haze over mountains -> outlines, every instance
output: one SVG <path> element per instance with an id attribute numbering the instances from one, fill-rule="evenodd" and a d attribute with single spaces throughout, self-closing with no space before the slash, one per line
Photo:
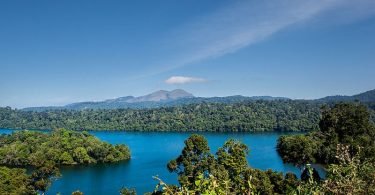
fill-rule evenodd
<path id="1" fill-rule="evenodd" d="M 151 101 L 169 101 L 184 98 L 190 98 L 194 97 L 192 94 L 185 91 L 181 89 L 175 89 L 177 90 L 168 91 L 164 90 L 160 90 L 147 95 L 143 96 L 136 97 L 130 96 L 119 98 L 112 100 L 106 100 L 109 101 L 122 101 L 122 100 L 128 103 L 133 103 Z"/>
<path id="2" fill-rule="evenodd" d="M 191 98 L 195 97 L 192 94 L 180 89 L 178 89 L 171 91 L 161 90 L 142 96 L 137 97 L 131 96 L 119 97 L 119 98 L 104 100 L 106 101 L 92 102 L 83 102 L 75 103 L 67 105 L 68 106 L 75 106 L 79 104 L 86 103 L 98 103 L 102 104 L 123 103 L 131 103 L 150 102 L 154 102 L 171 101 L 183 98 Z"/>
<path id="3" fill-rule="evenodd" d="M 328 96 L 320 99 L 318 100 L 328 102 L 335 101 L 358 101 L 366 103 L 369 102 L 374 102 L 375 100 L 375 89 L 373 90 L 367 91 L 362 93 L 351 96 L 340 96 L 342 95 Z"/>
<path id="4" fill-rule="evenodd" d="M 256 96 L 248 97 L 239 95 L 223 97 L 196 97 L 192 94 L 181 89 L 177 89 L 172 91 L 160 90 L 147 95 L 137 97 L 131 96 L 127 96 L 101 101 L 93 101 L 73 103 L 63 106 L 32 107 L 21 109 L 25 111 L 40 111 L 64 109 L 78 110 L 91 109 L 107 109 L 130 108 L 138 109 L 145 108 L 153 108 L 167 106 L 174 106 L 205 102 L 216 103 L 233 103 L 245 101 L 249 101 L 264 100 L 268 101 L 279 100 L 290 100 L 289 98 L 283 97 L 261 96 Z M 375 90 L 371 90 L 366 92 L 351 96 L 342 96 L 338 95 L 334 96 L 329 96 L 314 100 L 305 100 L 308 101 L 323 102 L 354 101 L 367 102 L 375 102 Z"/>

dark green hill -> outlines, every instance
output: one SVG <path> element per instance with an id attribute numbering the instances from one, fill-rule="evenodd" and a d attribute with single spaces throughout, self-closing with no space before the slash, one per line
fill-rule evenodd
<path id="1" fill-rule="evenodd" d="M 319 99 L 317 100 L 319 101 L 328 102 L 332 102 L 349 101 L 357 101 L 365 103 L 374 102 L 375 102 L 375 89 L 366 92 L 351 96 L 343 96 L 339 95 L 333 96 L 329 96 Z"/>

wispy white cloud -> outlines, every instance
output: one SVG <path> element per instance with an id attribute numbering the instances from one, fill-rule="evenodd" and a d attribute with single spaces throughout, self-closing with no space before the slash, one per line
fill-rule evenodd
<path id="1" fill-rule="evenodd" d="M 178 51 L 174 58 L 167 62 L 162 72 L 200 61 L 221 56 L 230 53 L 235 52 L 240 49 L 246 47 L 263 40 L 280 31 L 290 26 L 307 22 L 312 19 L 330 12 L 344 12 L 346 20 L 356 20 L 375 13 L 375 0 L 274 0 L 253 0 L 251 1 L 238 1 L 233 5 L 228 6 L 208 15 L 198 18 L 190 23 L 179 27 L 173 32 L 169 34 L 165 44 L 173 51 Z"/>
<path id="2" fill-rule="evenodd" d="M 242 0 L 237 1 L 228 1 L 228 5 L 213 12 L 200 17 L 194 18 L 189 22 L 176 27 L 175 29 L 165 34 L 165 38 L 160 38 L 162 42 L 158 42 L 158 50 L 160 58 L 153 61 L 152 66 L 147 70 L 142 70 L 142 74 L 131 78 L 132 79 L 139 79 L 161 74 L 188 65 L 229 54 L 262 41 L 283 30 L 296 25 L 309 24 L 313 21 L 314 25 L 327 22 L 335 24 L 343 24 L 352 23 L 365 18 L 375 15 L 375 0 Z"/>
<path id="3" fill-rule="evenodd" d="M 205 82 L 208 80 L 201 78 L 194 77 L 178 76 L 172 76 L 166 80 L 165 79 L 165 83 L 170 84 L 183 84 L 192 83 Z"/>

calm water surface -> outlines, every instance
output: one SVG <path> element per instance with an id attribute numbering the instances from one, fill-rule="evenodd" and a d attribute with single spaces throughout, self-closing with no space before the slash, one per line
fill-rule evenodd
<path id="1" fill-rule="evenodd" d="M 122 143 L 126 144 L 130 147 L 132 158 L 128 161 L 112 164 L 101 164 L 86 166 L 80 166 L 64 167 L 61 169 L 62 177 L 55 181 L 46 194 L 55 194 L 59 192 L 64 195 L 69 194 L 78 189 L 86 194 L 119 194 L 119 189 L 124 186 L 128 187 L 135 188 L 139 194 L 152 191 L 157 183 L 151 176 L 158 176 L 163 179 L 166 183 L 173 184 L 177 184 L 177 176 L 173 173 L 169 173 L 166 167 L 168 161 L 177 157 L 180 153 L 184 145 L 184 140 L 188 138 L 192 133 L 152 132 L 127 132 L 91 131 L 90 133 L 96 136 L 102 140 L 114 144 L 118 144 Z M 261 170 L 272 169 L 278 171 L 300 174 L 300 170 L 289 164 L 284 164 L 275 149 L 277 139 L 282 133 L 198 133 L 205 136 L 208 140 L 212 152 L 216 152 L 217 149 L 222 146 L 227 139 L 232 138 L 240 140 L 250 148 L 250 153 L 248 157 L 249 165 L 254 168 L 263 169 Z M 0 129 L 0 133 L 11 133 L 11 130 Z"/>

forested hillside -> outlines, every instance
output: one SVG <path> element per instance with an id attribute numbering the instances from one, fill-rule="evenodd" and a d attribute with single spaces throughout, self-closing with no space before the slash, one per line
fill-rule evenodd
<path id="1" fill-rule="evenodd" d="M 167 107 L 181 106 L 186 105 L 204 103 L 223 103 L 228 104 L 244 102 L 249 101 L 266 100 L 270 101 L 277 100 L 288 100 L 288 98 L 279 97 L 263 96 L 257 96 L 249 97 L 237 95 L 236 96 L 218 97 L 211 97 L 207 98 L 201 97 L 184 97 L 170 100 L 154 101 L 148 101 L 128 102 L 128 98 L 132 99 L 135 97 L 123 97 L 115 99 L 108 100 L 96 102 L 79 102 L 57 107 L 53 106 L 41 107 L 32 107 L 21 109 L 27 111 L 39 111 L 37 112 L 56 110 L 76 110 L 99 109 L 145 109 Z"/>
<path id="2" fill-rule="evenodd" d="M 320 105 L 309 101 L 276 100 L 272 101 L 260 100 L 229 104 L 208 103 L 192 104 L 181 106 L 139 110 L 135 109 L 93 110 L 84 110 L 80 111 L 66 110 L 60 110 L 40 112 L 35 112 L 15 110 L 10 108 L 0 108 L 0 128 L 43 129 L 64 128 L 78 130 L 129 130 L 152 131 L 156 130 L 163 131 L 270 131 L 274 130 L 285 131 L 306 131 L 318 129 L 318 122 L 320 118 Z"/>
<path id="3" fill-rule="evenodd" d="M 317 101 L 328 102 L 335 102 L 344 101 L 349 102 L 358 101 L 364 103 L 371 103 L 375 102 L 375 89 L 373 90 L 367 91 L 362 93 L 351 96 L 344 96 L 340 95 L 332 96 L 328 96 L 317 100 Z"/>

